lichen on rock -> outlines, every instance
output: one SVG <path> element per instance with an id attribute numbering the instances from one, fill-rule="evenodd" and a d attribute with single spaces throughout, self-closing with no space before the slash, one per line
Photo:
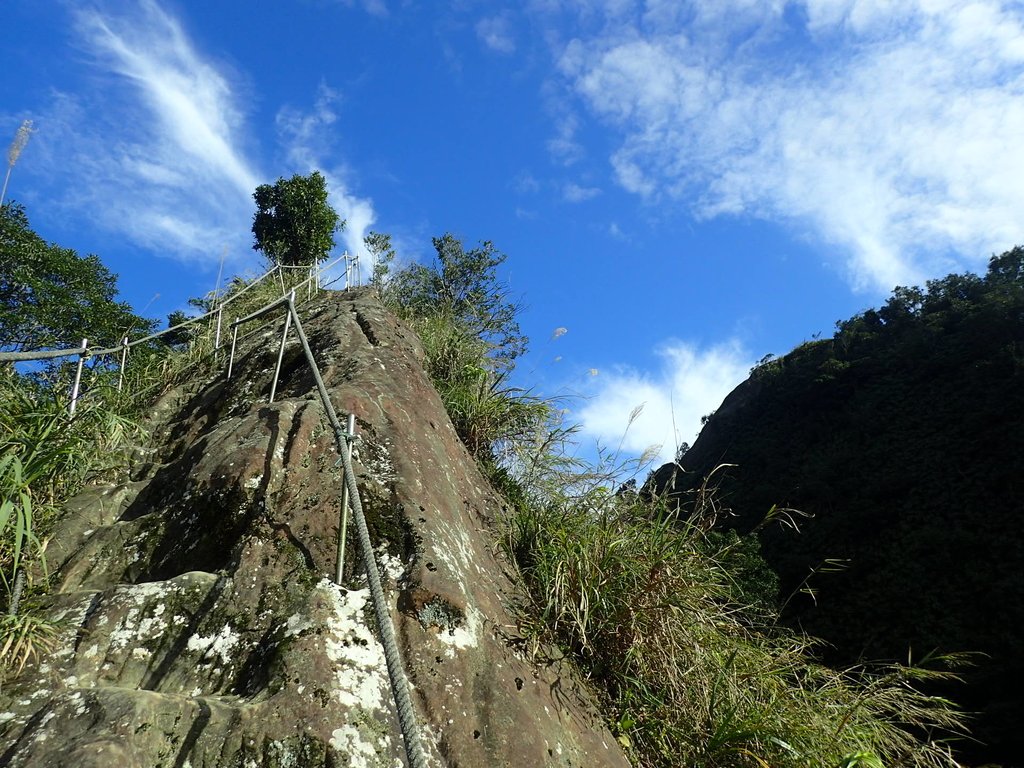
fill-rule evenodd
<path id="1" fill-rule="evenodd" d="M 154 410 L 153 443 L 138 452 L 131 483 L 88 490 L 71 504 L 51 546 L 52 584 L 47 611 L 64 626 L 56 651 L 0 690 L 0 766 L 234 767 L 287 768 L 291 766 L 402 766 L 405 758 L 355 535 L 349 535 L 343 585 L 332 584 L 340 518 L 341 473 L 334 439 L 301 355 L 289 344 L 274 404 L 265 402 L 276 353 L 272 331 L 240 343 L 231 380 L 218 377 L 172 393 Z M 517 589 L 496 557 L 490 524 L 501 507 L 452 429 L 438 397 L 422 368 L 420 343 L 366 291 L 322 295 L 299 310 L 338 414 L 355 413 L 361 438 L 354 458 L 358 483 L 429 760 L 436 766 L 627 766 L 617 743 L 587 704 L 587 693 L 567 669 L 536 666 L 516 652 L 506 637 L 515 623 L 504 600 Z"/>

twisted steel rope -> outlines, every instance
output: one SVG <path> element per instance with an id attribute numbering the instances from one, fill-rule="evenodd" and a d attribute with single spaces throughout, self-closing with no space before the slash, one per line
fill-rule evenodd
<path id="1" fill-rule="evenodd" d="M 345 449 L 349 437 L 338 418 L 292 301 L 289 297 L 288 306 L 295 329 L 311 369 L 330 424 L 333 429 L 344 467 L 344 474 L 352 516 L 356 526 L 360 552 L 367 575 L 374 612 L 380 634 L 393 695 L 410 768 L 426 768 L 426 760 L 410 695 L 408 683 L 380 579 L 350 457 Z"/>

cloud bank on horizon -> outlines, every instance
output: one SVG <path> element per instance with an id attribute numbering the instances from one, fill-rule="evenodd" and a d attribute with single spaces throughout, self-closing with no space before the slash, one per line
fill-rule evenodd
<path id="1" fill-rule="evenodd" d="M 555 46 L 559 71 L 582 106 L 618 132 L 621 141 L 609 160 L 620 186 L 658 204 L 676 203 L 696 217 L 752 216 L 781 222 L 846 250 L 852 285 L 884 291 L 948 269 L 979 266 L 987 256 L 1023 241 L 1024 149 L 1018 139 L 1024 128 L 1024 10 L 992 1 L 917 0 L 895 3 L 878 0 L 709 0 L 691 3 L 674 0 L 535 2 L 545 14 L 567 10 L 578 27 Z"/>

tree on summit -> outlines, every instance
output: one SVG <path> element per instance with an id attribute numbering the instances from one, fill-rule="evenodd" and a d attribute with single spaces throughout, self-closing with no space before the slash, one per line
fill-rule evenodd
<path id="1" fill-rule="evenodd" d="M 279 178 L 276 183 L 257 186 L 253 196 L 257 206 L 252 227 L 254 238 L 253 250 L 262 251 L 272 263 L 288 266 L 310 265 L 325 259 L 334 244 L 334 233 L 343 229 L 345 224 L 329 203 L 326 182 L 322 174 L 315 171 L 307 176 L 295 175 L 290 179 Z"/>

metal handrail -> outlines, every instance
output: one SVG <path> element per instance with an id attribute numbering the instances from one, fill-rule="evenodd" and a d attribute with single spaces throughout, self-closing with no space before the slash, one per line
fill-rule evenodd
<path id="1" fill-rule="evenodd" d="M 68 348 L 53 350 L 34 350 L 18 352 L 0 352 L 0 362 L 25 362 L 46 360 L 77 355 L 88 357 L 94 357 L 122 351 L 124 346 L 130 348 L 193 325 L 218 313 L 252 288 L 273 274 L 277 274 L 283 269 L 299 268 L 308 270 L 308 267 L 296 267 L 292 265 L 275 265 L 272 269 L 258 277 L 213 309 L 201 315 L 187 319 L 179 324 L 109 348 L 89 349 L 85 347 Z M 324 265 L 317 267 L 316 274 L 299 283 L 296 287 L 310 283 L 322 273 L 349 256 L 345 253 Z"/>
<path id="2" fill-rule="evenodd" d="M 94 357 L 113 354 L 119 354 L 120 372 L 117 390 L 122 391 L 124 380 L 124 370 L 129 350 L 133 347 L 196 324 L 215 315 L 217 319 L 214 349 L 219 349 L 223 314 L 224 309 L 252 288 L 270 276 L 276 274 L 281 278 L 281 286 L 284 291 L 283 269 L 309 269 L 310 276 L 296 284 L 291 290 L 294 297 L 295 288 L 307 286 L 307 299 L 311 299 L 314 293 L 312 284 L 316 283 L 316 292 L 320 290 L 320 277 L 323 272 L 350 257 L 347 251 L 324 265 L 313 264 L 309 266 L 277 265 L 252 281 L 204 314 L 188 319 L 173 326 L 131 341 L 126 334 L 117 346 L 90 350 L 85 339 L 80 347 L 54 350 L 39 350 L 15 352 L 0 352 L 0 362 L 30 362 L 77 356 L 76 383 L 73 389 L 69 409 L 69 415 L 74 415 L 79 394 L 79 385 L 85 360 Z M 235 325 L 233 343 L 237 340 L 237 325 Z"/>

